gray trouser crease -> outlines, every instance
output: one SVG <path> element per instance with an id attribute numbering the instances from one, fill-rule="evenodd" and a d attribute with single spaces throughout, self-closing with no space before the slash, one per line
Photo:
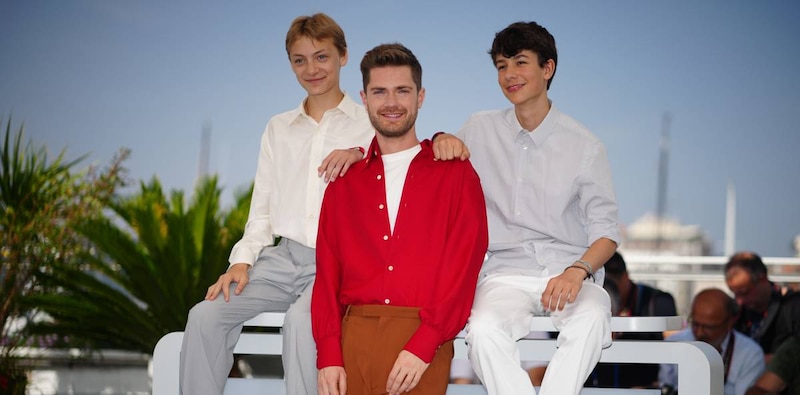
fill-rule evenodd
<path id="1" fill-rule="evenodd" d="M 221 295 L 212 301 L 203 300 L 190 310 L 181 352 L 181 392 L 185 395 L 221 395 L 233 363 L 233 350 L 241 332 L 243 323 L 262 312 L 271 311 L 286 311 L 286 316 L 283 331 L 283 362 L 287 394 L 298 395 L 317 393 L 316 349 L 311 330 L 310 303 L 315 271 L 315 250 L 284 238 L 278 246 L 263 248 L 249 275 L 249 282 L 240 295 L 234 295 L 235 284 L 231 285 L 230 301 L 226 303 Z"/>

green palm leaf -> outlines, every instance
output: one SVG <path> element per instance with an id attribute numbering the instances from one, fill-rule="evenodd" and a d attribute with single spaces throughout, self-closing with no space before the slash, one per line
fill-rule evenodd
<path id="1" fill-rule="evenodd" d="M 42 276 L 44 281 L 61 289 L 57 294 L 38 295 L 27 300 L 53 319 L 37 324 L 30 329 L 40 334 L 55 333 L 69 336 L 71 342 L 94 347 L 109 347 L 134 350 L 149 353 L 163 334 L 184 329 L 189 309 L 203 298 L 206 289 L 228 267 L 227 256 L 234 243 L 241 237 L 249 208 L 249 197 L 252 190 L 237 194 L 233 207 L 227 211 L 220 210 L 220 191 L 215 176 L 198 182 L 191 200 L 186 205 L 183 193 L 177 190 L 167 197 L 157 179 L 141 184 L 138 193 L 115 201 L 107 206 L 111 210 L 107 217 L 87 219 L 75 228 L 93 247 L 89 253 L 80 256 L 81 265 L 65 264 Z"/>

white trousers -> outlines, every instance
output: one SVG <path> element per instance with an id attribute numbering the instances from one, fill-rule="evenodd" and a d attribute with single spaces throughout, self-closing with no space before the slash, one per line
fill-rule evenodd
<path id="1" fill-rule="evenodd" d="M 475 300 L 466 330 L 469 358 L 476 373 L 483 383 L 489 395 L 535 395 L 534 389 L 527 372 L 520 367 L 519 349 L 516 342 L 528 334 L 533 315 L 547 315 L 540 301 L 543 292 L 550 277 L 539 277 L 509 274 L 494 274 L 484 278 L 478 283 Z M 550 316 L 559 332 L 556 351 L 547 368 L 539 395 L 558 395 L 579 394 L 585 381 L 599 360 L 602 348 L 611 345 L 610 320 L 610 298 L 601 286 L 585 281 L 575 302 L 567 304 L 562 311 L 552 312 Z"/>

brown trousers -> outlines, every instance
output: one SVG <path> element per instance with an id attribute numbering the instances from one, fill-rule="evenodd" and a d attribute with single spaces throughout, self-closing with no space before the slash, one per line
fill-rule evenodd
<path id="1" fill-rule="evenodd" d="M 342 336 L 343 357 L 347 380 L 347 395 L 370 395 L 385 394 L 389 375 L 398 355 L 420 324 L 419 308 L 375 305 L 349 306 L 343 321 Z M 433 360 L 423 374 L 419 384 L 407 394 L 423 395 L 444 395 L 449 381 L 450 365 L 454 354 L 453 341 L 451 340 L 441 346 L 436 353 Z"/>

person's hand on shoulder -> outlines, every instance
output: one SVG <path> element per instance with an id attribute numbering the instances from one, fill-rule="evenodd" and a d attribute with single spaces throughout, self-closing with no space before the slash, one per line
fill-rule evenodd
<path id="1" fill-rule="evenodd" d="M 322 162 L 318 169 L 318 176 L 324 177 L 324 182 L 333 182 L 338 177 L 343 177 L 353 163 L 357 162 L 362 159 L 364 155 L 360 149 L 356 148 L 352 148 L 350 149 L 340 149 L 332 151 Z"/>
<path id="2" fill-rule="evenodd" d="M 344 368 L 340 366 L 330 366 L 322 368 L 318 372 L 318 391 L 319 395 L 346 395 L 346 374 Z"/>
<path id="3" fill-rule="evenodd" d="M 411 390 L 416 387 L 420 380 L 422 375 L 429 365 L 412 353 L 406 350 L 402 350 L 395 362 L 389 376 L 386 389 L 389 395 L 397 395 Z"/>
<path id="4" fill-rule="evenodd" d="M 451 134 L 442 132 L 434 136 L 432 148 L 434 153 L 434 160 L 451 160 L 458 158 L 463 161 L 469 158 L 470 154 L 469 150 L 462 140 Z"/>
<path id="5" fill-rule="evenodd" d="M 237 263 L 230 267 L 227 272 L 223 274 L 218 278 L 217 282 L 209 286 L 205 299 L 208 300 L 215 300 L 221 291 L 227 303 L 230 299 L 230 283 L 237 283 L 237 287 L 234 291 L 234 295 L 239 295 L 249 281 L 248 270 L 249 272 L 250 265 L 246 263 Z"/>

